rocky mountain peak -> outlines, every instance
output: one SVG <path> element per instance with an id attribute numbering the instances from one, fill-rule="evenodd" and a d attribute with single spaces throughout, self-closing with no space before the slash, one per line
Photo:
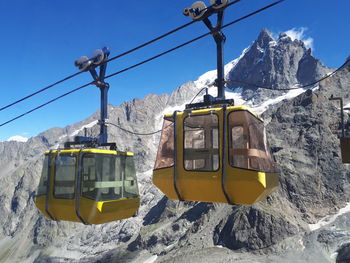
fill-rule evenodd
<path id="1" fill-rule="evenodd" d="M 256 97 L 262 98 L 271 97 L 271 92 L 260 90 L 253 92 L 250 90 L 256 90 L 256 85 L 277 89 L 290 88 L 295 86 L 308 84 L 313 82 L 331 70 L 325 66 L 316 58 L 311 54 L 311 49 L 307 49 L 303 41 L 296 39 L 294 40 L 285 33 L 281 33 L 276 41 L 267 29 L 263 29 L 256 40 L 252 44 L 241 58 L 233 69 L 228 74 L 228 78 L 238 82 L 231 82 L 228 88 L 242 88 L 246 90 L 243 95 L 246 100 Z"/>
<path id="2" fill-rule="evenodd" d="M 273 37 L 272 38 L 272 33 L 267 29 L 263 29 L 260 33 L 257 39 L 254 44 L 257 44 L 259 47 L 264 48 L 268 47 L 268 46 L 271 41 L 275 41 Z"/>

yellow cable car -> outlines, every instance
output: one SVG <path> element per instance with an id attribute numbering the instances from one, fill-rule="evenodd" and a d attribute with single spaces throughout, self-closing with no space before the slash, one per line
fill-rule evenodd
<path id="1" fill-rule="evenodd" d="M 211 108 L 195 109 L 188 109 L 182 112 L 176 112 L 164 116 L 163 128 L 153 173 L 153 182 L 168 198 L 178 200 L 213 202 L 249 205 L 264 199 L 276 189 L 279 183 L 277 171 L 267 141 L 265 128 L 262 120 L 245 106 L 215 106 Z"/>
<path id="2" fill-rule="evenodd" d="M 222 32 L 223 24 L 223 14 L 228 1 L 211 1 L 212 6 L 208 8 L 203 4 L 194 3 L 191 8 L 184 9 L 184 15 L 189 15 L 195 20 L 202 20 L 206 26 L 211 32 L 216 44 L 217 58 L 217 78 L 214 83 L 217 88 L 217 96 L 213 97 L 207 93 L 202 103 L 188 104 L 183 112 L 176 112 L 164 116 L 163 128 L 153 173 L 153 182 L 168 198 L 178 200 L 228 203 L 249 205 L 264 199 L 278 187 L 278 176 L 268 144 L 264 125 L 262 120 L 255 114 L 245 107 L 241 106 L 233 106 L 233 100 L 225 100 L 225 91 L 223 47 L 226 38 Z M 217 14 L 216 27 L 208 18 L 213 14 Z"/>
<path id="3" fill-rule="evenodd" d="M 38 209 L 47 217 L 54 220 L 60 220 L 77 222 L 81 222 L 85 224 L 98 224 L 105 223 L 130 217 L 136 214 L 140 204 L 135 168 L 132 153 L 115 151 L 116 150 L 86 149 L 65 149 L 45 152 L 45 159 L 40 182 L 35 203 Z"/>
<path id="4" fill-rule="evenodd" d="M 110 53 L 107 47 L 100 50 L 96 50 L 91 58 L 83 57 L 74 63 L 82 70 L 90 72 L 94 80 L 94 84 L 100 89 L 101 99 L 100 119 L 98 123 L 100 127 L 100 135 L 96 138 L 81 136 L 75 136 L 74 141 L 65 143 L 65 149 L 45 152 L 45 157 L 42 174 L 37 193 L 35 203 L 38 209 L 47 217 L 53 220 L 61 220 L 79 222 L 86 224 L 99 224 L 127 218 L 136 214 L 140 205 L 140 201 L 136 177 L 136 173 L 132 153 L 116 151 L 116 143 L 108 143 L 107 122 L 108 117 L 107 110 L 107 101 L 109 86 L 105 81 L 107 63 L 106 61 Z M 110 147 L 110 150 L 103 150 L 98 147 Z M 70 147 L 74 145 L 80 145 L 80 149 Z M 100 70 L 98 75 L 96 71 L 97 66 Z"/>

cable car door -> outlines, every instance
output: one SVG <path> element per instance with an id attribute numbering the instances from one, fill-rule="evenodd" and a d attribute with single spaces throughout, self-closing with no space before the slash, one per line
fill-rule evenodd
<path id="1" fill-rule="evenodd" d="M 223 119 L 223 108 L 209 109 L 197 110 L 190 112 L 182 112 L 177 115 L 176 132 L 176 167 L 174 177 L 175 181 L 175 185 L 182 200 L 196 200 L 206 202 L 225 202 L 226 200 L 222 190 L 221 180 L 222 174 L 222 141 Z"/>
<path id="2" fill-rule="evenodd" d="M 51 178 L 52 182 L 51 184 L 53 188 L 50 192 L 51 196 L 50 197 L 48 210 L 57 220 L 76 221 L 81 221 L 76 217 L 75 208 L 75 195 L 76 197 L 75 184 L 76 174 L 78 166 L 78 157 L 77 152 L 63 153 L 65 152 L 58 152 L 54 158 L 54 164 L 51 170 Z"/>

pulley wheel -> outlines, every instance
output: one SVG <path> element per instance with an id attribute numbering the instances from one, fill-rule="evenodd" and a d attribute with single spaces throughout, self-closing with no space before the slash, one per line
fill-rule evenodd
<path id="1" fill-rule="evenodd" d="M 103 51 L 99 49 L 98 49 L 94 51 L 91 57 L 92 64 L 93 62 L 95 65 L 99 65 L 100 64 L 104 61 L 105 55 Z"/>
<path id="2" fill-rule="evenodd" d="M 205 13 L 207 9 L 207 8 L 204 2 L 200 1 L 196 1 L 198 2 L 193 3 L 191 7 L 190 15 L 192 19 L 196 20 L 201 18 Z"/>
<path id="3" fill-rule="evenodd" d="M 75 65 L 79 68 L 79 70 L 83 71 L 87 70 L 87 69 L 91 64 L 91 62 L 88 57 L 84 56 L 82 56 L 79 60 L 75 61 Z"/>
<path id="4" fill-rule="evenodd" d="M 210 0 L 210 2 L 211 6 L 215 9 L 218 9 L 223 7 L 227 5 L 229 1 L 230 0 Z"/>

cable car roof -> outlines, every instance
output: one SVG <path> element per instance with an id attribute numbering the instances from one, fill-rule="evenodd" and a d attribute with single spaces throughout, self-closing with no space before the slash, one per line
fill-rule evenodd
<path id="1" fill-rule="evenodd" d="M 59 150 L 45 151 L 45 154 L 57 154 L 57 152 L 64 153 L 77 153 L 81 151 L 81 152 L 86 153 L 93 153 L 106 154 L 123 155 L 130 156 L 134 156 L 134 153 L 130 152 L 125 152 L 112 150 L 96 149 L 90 148 L 92 149 L 82 149 L 76 148 L 74 149 L 65 149 Z"/>
<path id="2" fill-rule="evenodd" d="M 193 112 L 201 114 L 202 113 L 204 114 L 209 112 L 212 111 L 216 111 L 221 109 L 223 107 L 215 105 L 215 107 L 211 107 L 200 109 L 196 109 L 186 110 L 182 112 L 177 113 L 179 114 L 183 114 L 185 112 Z M 247 107 L 245 106 L 241 106 L 241 105 L 239 106 L 227 106 L 226 110 L 242 110 L 247 111 L 257 118 L 261 121 L 263 121 L 263 119 L 257 114 Z M 170 121 L 173 121 L 173 113 L 166 113 L 168 114 L 164 114 L 164 119 L 166 119 Z"/>

